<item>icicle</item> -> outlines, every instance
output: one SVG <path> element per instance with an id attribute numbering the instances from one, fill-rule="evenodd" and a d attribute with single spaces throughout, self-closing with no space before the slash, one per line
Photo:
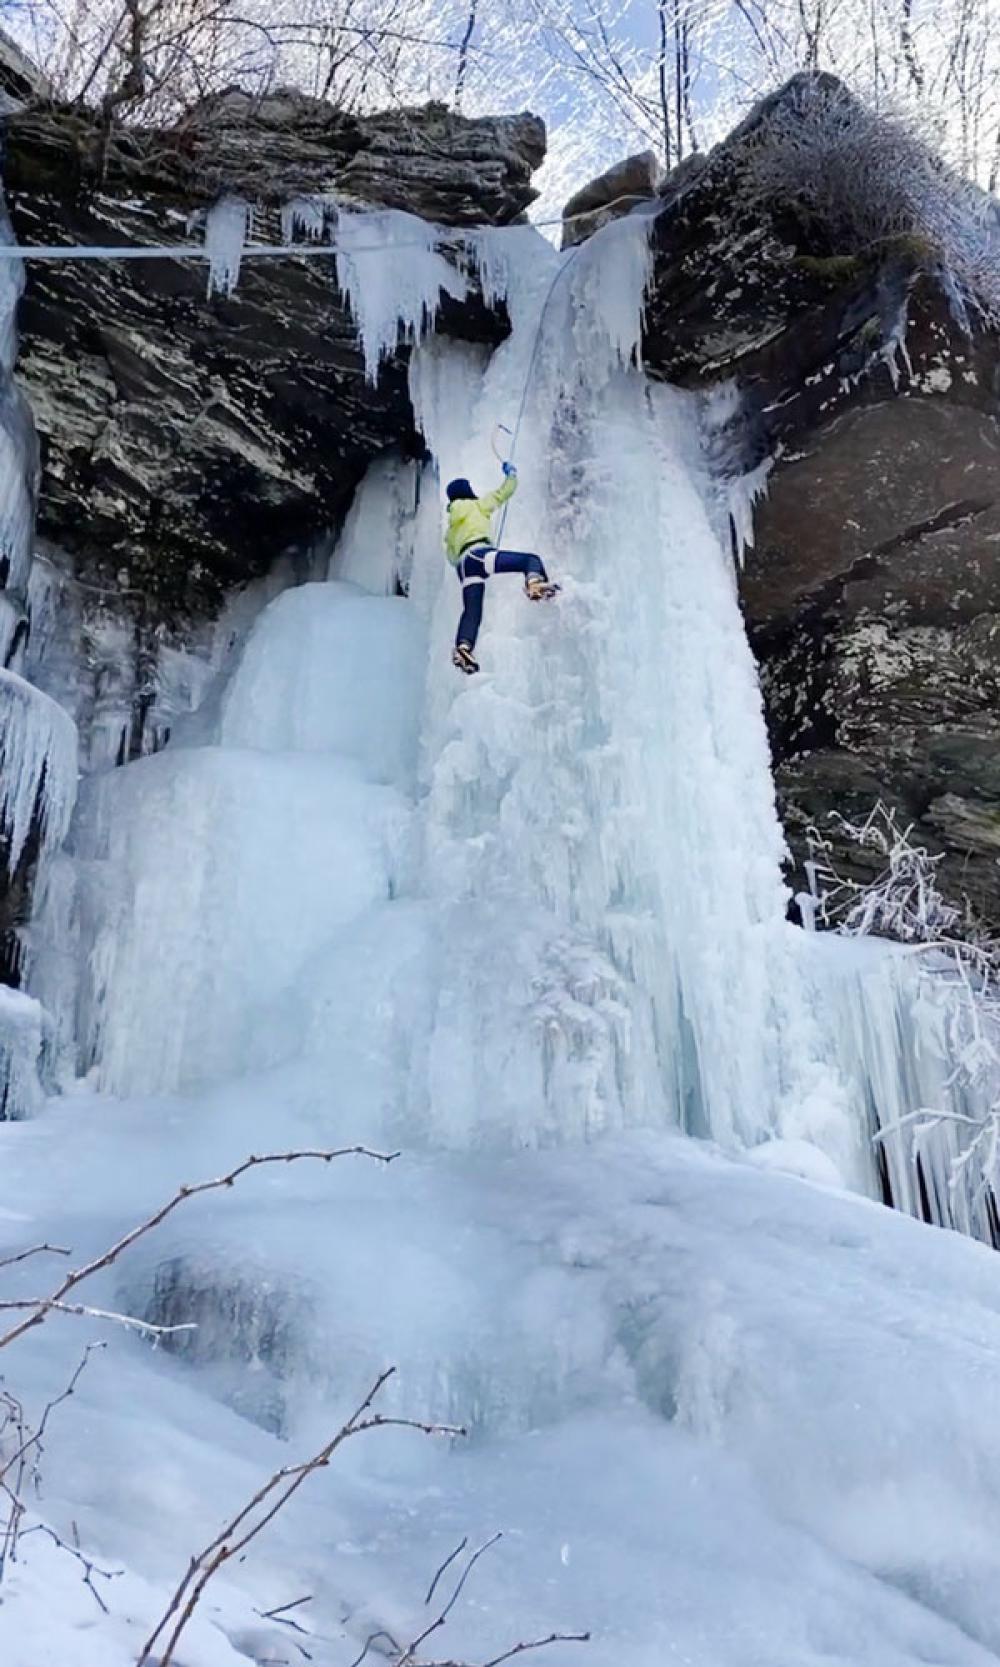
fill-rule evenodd
<path id="1" fill-rule="evenodd" d="M 12 601 L 7 593 L 0 591 L 0 667 L 9 663 L 17 627 L 22 617 L 22 612 Z"/>
<path id="2" fill-rule="evenodd" d="M 296 197 L 283 204 L 281 214 L 282 242 L 289 245 L 299 238 L 309 242 L 318 242 L 329 238 L 336 200 L 333 196 L 317 195 Z"/>
<path id="3" fill-rule="evenodd" d="M 218 292 L 228 296 L 233 293 L 238 283 L 243 250 L 252 216 L 252 206 L 240 197 L 224 197 L 211 207 L 206 216 L 204 237 L 205 247 L 209 260 L 208 295 Z"/>
<path id="4" fill-rule="evenodd" d="M 537 298 L 540 282 L 558 270 L 559 261 L 555 251 L 533 227 L 524 226 L 507 228 L 486 227 L 462 234 L 462 243 L 469 265 L 477 272 L 484 302 L 490 308 L 505 303 L 515 333 L 537 313 Z"/>
<path id="5" fill-rule="evenodd" d="M 392 596 L 409 585 L 416 517 L 430 515 L 435 541 L 439 540 L 440 514 L 437 483 L 432 471 L 425 471 L 420 465 L 387 454 L 374 460 L 358 489 L 329 565 L 329 577 L 349 581 L 375 594 Z"/>
<path id="6" fill-rule="evenodd" d="M 612 349 L 611 369 L 616 364 L 640 365 L 645 293 L 652 271 L 651 235 L 655 222 L 652 216 L 634 215 L 609 224 L 565 258 L 572 266 L 570 289 L 572 300 L 571 324 L 581 352 L 593 354 L 595 340 L 604 340 Z M 588 365 L 588 375 L 592 377 L 593 367 Z"/>
<path id="7" fill-rule="evenodd" d="M 468 291 L 465 279 L 437 250 L 439 234 L 433 225 L 394 209 L 369 213 L 355 213 L 341 210 L 337 226 L 337 277 L 359 331 L 368 382 L 376 382 L 381 362 L 395 351 L 400 342 L 417 343 L 434 324 L 442 293 L 462 301 Z"/>
<path id="8" fill-rule="evenodd" d="M 728 480 L 724 486 L 726 505 L 732 525 L 736 557 L 741 567 L 744 562 L 746 551 L 754 548 L 754 509 L 757 502 L 766 495 L 768 479 L 774 465 L 773 457 L 765 457 L 755 469 L 741 476 Z"/>
<path id="9" fill-rule="evenodd" d="M 24 284 L 23 261 L 0 259 L 0 567 L 6 562 L 5 588 L 24 593 L 30 564 L 33 521 L 31 479 L 35 440 L 30 416 L 25 401 L 10 376 L 16 352 L 16 309 Z M 16 241 L 2 196 L 0 196 L 0 245 L 11 245 Z"/>
<path id="10" fill-rule="evenodd" d="M 0 671 L 0 827 L 9 841 L 7 868 L 12 873 L 21 858 L 37 807 L 43 851 L 57 847 L 66 834 L 75 801 L 77 780 L 77 736 L 74 722 L 62 708 L 25 680 L 10 671 Z"/>

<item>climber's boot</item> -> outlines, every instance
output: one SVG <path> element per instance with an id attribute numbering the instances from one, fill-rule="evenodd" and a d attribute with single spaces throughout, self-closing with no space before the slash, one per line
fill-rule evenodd
<path id="1" fill-rule="evenodd" d="M 560 586 L 537 574 L 529 574 L 525 581 L 525 593 L 529 600 L 535 601 L 553 598 L 559 592 Z"/>
<path id="2" fill-rule="evenodd" d="M 457 643 L 453 650 L 452 657 L 453 665 L 468 676 L 479 672 L 480 667 L 469 645 L 464 643 Z"/>

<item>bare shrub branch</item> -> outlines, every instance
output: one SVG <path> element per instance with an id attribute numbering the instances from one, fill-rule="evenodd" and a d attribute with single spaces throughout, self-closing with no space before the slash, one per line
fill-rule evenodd
<path id="1" fill-rule="evenodd" d="M 137 1667 L 146 1667 L 160 1638 L 170 1629 L 163 1651 L 157 1659 L 157 1667 L 169 1667 L 180 1638 L 212 1577 L 232 1558 L 239 1555 L 290 1500 L 310 1475 L 329 1465 L 332 1456 L 343 1443 L 367 1429 L 395 1425 L 413 1428 L 432 1435 L 453 1436 L 465 1435 L 465 1430 L 455 1426 L 427 1424 L 405 1419 L 381 1417 L 370 1412 L 375 1400 L 395 1372 L 394 1366 L 380 1373 L 362 1402 L 328 1442 L 307 1461 L 278 1470 L 226 1524 L 220 1532 L 191 1562 L 168 1606 L 138 1658 Z"/>
<path id="2" fill-rule="evenodd" d="M 24 1523 L 28 1508 L 24 1500 L 25 1484 L 31 1484 L 37 1493 L 40 1483 L 40 1466 L 44 1439 L 52 1413 L 72 1397 L 93 1353 L 106 1347 L 102 1341 L 87 1345 L 65 1388 L 47 1403 L 35 1429 L 28 1424 L 22 1404 L 10 1391 L 4 1391 L 0 1396 L 5 1415 L 0 1431 L 0 1444 L 6 1431 L 12 1427 L 15 1433 L 15 1448 L 5 1456 L 0 1445 L 0 1493 L 7 1501 L 7 1516 L 0 1542 L 0 1582 L 9 1563 L 16 1561 L 19 1539 L 31 1533 L 44 1532 L 62 1549 L 71 1553 L 85 1570 L 84 1581 L 103 1610 L 108 1611 L 93 1583 L 94 1572 L 110 1580 L 112 1573 L 101 1569 L 83 1554 L 78 1545 L 71 1547 L 49 1526 L 41 1523 L 25 1528 Z"/>
<path id="3" fill-rule="evenodd" d="M 83 1266 L 70 1272 L 50 1296 L 32 1301 L 30 1315 L 0 1335 L 0 1350 L 46 1319 L 51 1312 L 59 1310 L 68 1294 L 84 1281 L 115 1263 L 121 1255 L 139 1240 L 159 1226 L 178 1208 L 192 1198 L 212 1192 L 232 1188 L 240 1178 L 251 1170 L 266 1166 L 287 1165 L 302 1161 L 330 1162 L 345 1156 L 362 1156 L 387 1165 L 398 1157 L 398 1152 L 382 1153 L 360 1145 L 335 1149 L 303 1149 L 271 1154 L 251 1156 L 222 1176 L 205 1182 L 182 1185 L 172 1197 L 151 1215 L 132 1228 L 104 1252 Z M 123 1321 L 123 1316 L 105 1316 Z"/>
<path id="4" fill-rule="evenodd" d="M 350 1667 L 360 1667 L 376 1644 L 381 1641 L 392 1646 L 391 1667 L 470 1667 L 470 1664 L 453 1658 L 428 1660 L 420 1655 L 420 1648 L 433 1634 L 444 1627 L 477 1563 L 504 1536 L 498 1531 L 483 1543 L 465 1560 L 451 1593 L 430 1623 L 407 1645 L 400 1645 L 394 1637 L 384 1629 L 373 1630 Z M 589 1632 L 568 1634 L 554 1631 L 542 1638 L 520 1641 L 478 1667 L 495 1667 L 519 1655 L 558 1643 L 585 1643 L 591 1641 Z M 468 1545 L 468 1535 L 464 1537 L 444 1560 L 433 1577 L 424 1602 L 428 1607 L 444 1575 Z"/>
<path id="5" fill-rule="evenodd" d="M 451 1595 L 437 1615 L 427 1627 L 415 1637 L 398 1658 L 398 1667 L 408 1667 L 415 1659 L 420 1646 L 434 1633 L 444 1626 L 476 1564 L 485 1553 L 501 1540 L 502 1534 L 498 1531 L 475 1550 L 467 1560 L 459 1576 Z"/>
<path id="6" fill-rule="evenodd" d="M 126 1572 L 122 1569 L 104 1569 L 87 1557 L 78 1544 L 70 1544 L 46 1523 L 37 1523 L 22 1531 L 22 1538 L 34 1534 L 40 1534 L 48 1538 L 61 1550 L 76 1560 L 83 1570 L 83 1583 L 92 1594 L 100 1608 L 105 1615 L 109 1614 L 109 1608 L 94 1583 L 94 1575 L 108 1582 L 122 1576 Z"/>
<path id="7" fill-rule="evenodd" d="M 33 1246 L 21 1252 L 0 1259 L 0 1270 L 16 1265 L 39 1254 L 51 1254 L 65 1257 L 71 1255 L 71 1250 L 67 1248 L 54 1246 L 47 1243 Z"/>

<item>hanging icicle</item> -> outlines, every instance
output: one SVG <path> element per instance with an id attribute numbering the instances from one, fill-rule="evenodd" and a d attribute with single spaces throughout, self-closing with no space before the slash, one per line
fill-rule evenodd
<path id="1" fill-rule="evenodd" d="M 238 283 L 244 246 L 251 225 L 253 210 L 251 204 L 239 197 L 223 197 L 209 209 L 205 222 L 204 241 L 209 260 L 208 294 L 220 293 L 226 296 L 232 295 Z"/>

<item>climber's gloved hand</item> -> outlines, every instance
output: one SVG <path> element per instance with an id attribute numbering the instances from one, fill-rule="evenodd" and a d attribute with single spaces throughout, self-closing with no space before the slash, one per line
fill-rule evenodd
<path id="1" fill-rule="evenodd" d="M 517 472 L 516 466 L 511 461 L 504 461 L 502 464 L 502 471 L 504 476 L 508 478 L 516 476 Z"/>

